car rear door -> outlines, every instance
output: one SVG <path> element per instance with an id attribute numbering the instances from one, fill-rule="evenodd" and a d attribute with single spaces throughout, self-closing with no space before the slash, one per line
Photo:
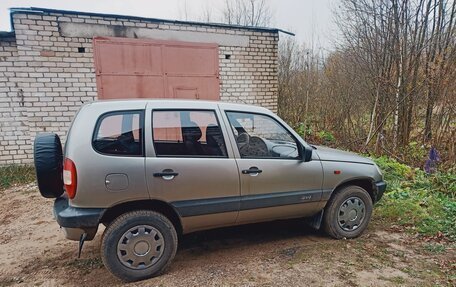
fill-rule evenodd
<path id="1" fill-rule="evenodd" d="M 163 102 L 153 101 L 148 105 L 146 119 L 150 127 L 146 133 L 147 154 L 146 159 L 146 175 L 148 187 L 151 198 L 169 202 L 181 216 L 183 227 L 185 232 L 217 226 L 230 225 L 235 223 L 238 214 L 240 202 L 239 178 L 238 171 L 231 147 L 226 143 L 227 133 L 221 120 L 221 116 L 216 104 L 205 104 L 203 109 L 201 104 L 178 102 Z"/>
<path id="2" fill-rule="evenodd" d="M 230 126 L 230 137 L 233 143 L 240 176 L 241 188 L 241 198 L 240 211 L 237 222 L 243 223 L 283 218 L 297 217 L 311 215 L 319 211 L 322 207 L 321 199 L 322 193 L 321 189 L 323 176 L 321 163 L 317 160 L 306 162 L 301 159 L 299 150 L 301 144 L 293 134 L 287 129 L 285 125 L 271 114 L 264 114 L 245 111 L 234 111 L 226 110 L 224 114 L 225 119 Z"/>
<path id="3" fill-rule="evenodd" d="M 143 135 L 144 131 L 143 127 L 145 103 L 136 100 L 136 102 L 89 104 L 78 114 L 71 129 L 71 135 L 65 149 L 65 156 L 69 158 L 74 162 L 77 172 L 77 194 L 70 204 L 76 207 L 109 207 L 128 200 L 144 200 L 149 198 L 144 173 L 144 163 L 145 159 Z"/>

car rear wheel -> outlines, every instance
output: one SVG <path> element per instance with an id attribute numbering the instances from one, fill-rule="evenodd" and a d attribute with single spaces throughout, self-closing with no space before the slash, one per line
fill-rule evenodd
<path id="1" fill-rule="evenodd" d="M 141 280 L 159 275 L 167 268 L 176 254 L 177 246 L 177 234 L 173 225 L 166 217 L 159 213 L 146 210 L 140 210 L 127 213 L 120 216 L 113 221 L 106 229 L 102 239 L 102 244 L 101 248 L 103 261 L 108 270 L 114 275 L 124 281 L 129 282 Z"/>
<path id="2" fill-rule="evenodd" d="M 353 186 L 347 186 L 337 191 L 328 202 L 324 212 L 323 223 L 324 230 L 331 236 L 338 239 L 345 238 L 355 238 L 362 234 L 367 227 L 370 220 L 373 208 L 372 199 L 366 190 L 358 186 L 351 185 Z"/>

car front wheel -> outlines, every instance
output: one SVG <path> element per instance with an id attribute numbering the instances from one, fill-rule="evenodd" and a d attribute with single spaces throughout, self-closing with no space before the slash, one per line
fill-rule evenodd
<path id="1" fill-rule="evenodd" d="M 104 264 L 111 273 L 122 280 L 127 282 L 136 281 L 156 276 L 162 273 L 169 265 L 176 254 L 177 246 L 177 234 L 173 225 L 166 217 L 159 213 L 146 210 L 140 210 L 127 213 L 120 216 L 113 221 L 107 228 L 103 236 L 101 248 L 102 253 L 102 257 Z"/>
<path id="2" fill-rule="evenodd" d="M 367 227 L 370 220 L 373 208 L 372 199 L 366 190 L 358 186 L 353 185 L 344 187 L 335 193 L 328 202 L 324 212 L 323 223 L 324 230 L 331 236 L 337 239 L 346 238 L 355 238 L 362 234 Z"/>

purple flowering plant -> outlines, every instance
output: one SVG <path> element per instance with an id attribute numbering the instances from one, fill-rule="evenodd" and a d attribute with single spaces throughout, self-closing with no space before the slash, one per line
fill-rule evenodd
<path id="1" fill-rule="evenodd" d="M 434 146 L 432 146 L 429 152 L 428 158 L 425 163 L 424 167 L 424 171 L 428 174 L 431 174 L 436 172 L 437 170 L 437 165 L 440 160 L 440 156 L 437 150 Z"/>

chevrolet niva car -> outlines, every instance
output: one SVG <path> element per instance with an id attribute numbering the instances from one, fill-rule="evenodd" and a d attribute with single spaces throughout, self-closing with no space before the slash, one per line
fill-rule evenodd
<path id="1" fill-rule="evenodd" d="M 85 240 L 93 240 L 100 223 L 106 226 L 102 239 L 101 252 L 104 264 L 111 273 L 125 281 L 135 281 L 155 276 L 163 272 L 175 256 L 179 235 L 205 229 L 290 218 L 310 217 L 312 226 L 323 229 L 333 238 L 353 238 L 359 236 L 366 228 L 370 220 L 374 204 L 381 198 L 386 186 L 379 169 L 371 160 L 352 153 L 308 144 L 282 120 L 269 110 L 255 106 L 216 102 L 176 100 L 126 100 L 122 101 L 100 101 L 83 105 L 75 117 L 67 135 L 64 153 L 58 135 L 48 133 L 38 134 L 33 145 L 38 186 L 43 197 L 56 198 L 54 205 L 54 216 L 68 239 L 80 241 L 80 248 Z"/>

